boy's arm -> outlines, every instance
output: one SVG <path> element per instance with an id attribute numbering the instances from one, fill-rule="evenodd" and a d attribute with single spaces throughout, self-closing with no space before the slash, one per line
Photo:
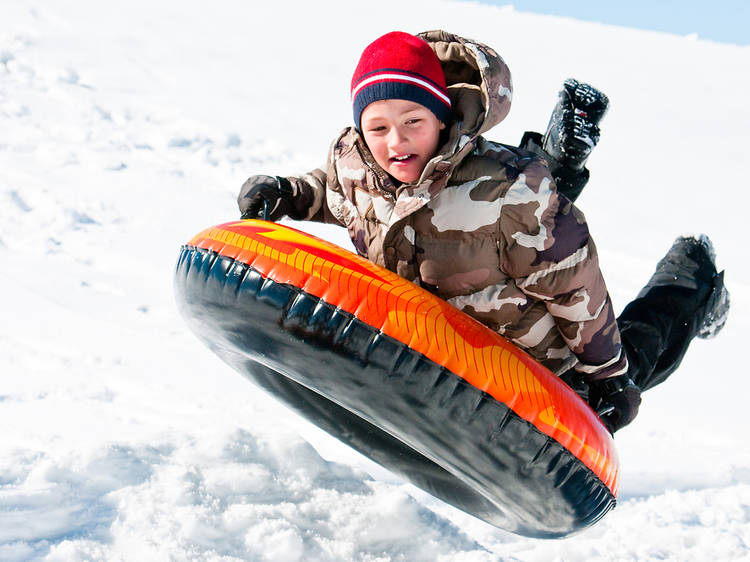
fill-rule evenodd
<path id="1" fill-rule="evenodd" d="M 296 220 L 308 220 L 322 222 L 336 222 L 325 204 L 326 173 L 318 168 L 306 174 L 286 177 L 261 175 L 251 176 L 243 185 L 237 199 L 242 218 L 267 218 L 274 221 L 286 216 Z"/>
<path id="2" fill-rule="evenodd" d="M 590 236 L 584 215 L 568 200 L 558 194 L 546 168 L 540 161 L 536 160 L 527 166 L 505 196 L 500 224 L 504 261 L 500 267 L 514 277 L 520 290 L 545 303 L 567 345 L 579 360 L 577 368 L 588 382 L 625 374 L 627 370 L 627 359 L 623 351 L 611 301 L 600 269 L 595 245 Z"/>
<path id="3" fill-rule="evenodd" d="M 295 220 L 305 220 L 346 226 L 332 214 L 327 203 L 326 197 L 327 191 L 342 192 L 333 165 L 333 150 L 338 143 L 340 136 L 332 143 L 326 167 L 327 171 L 321 168 L 317 168 L 306 174 L 285 177 L 275 176 L 251 176 L 243 185 L 237 200 L 243 218 L 263 218 L 264 207 L 272 211 L 267 217 L 271 220 L 277 220 L 286 215 Z"/>
<path id="4" fill-rule="evenodd" d="M 316 220 L 316 216 L 321 214 L 322 207 L 324 207 L 326 183 L 326 174 L 322 169 L 317 168 L 308 173 L 294 176 L 289 176 L 282 178 L 290 184 L 293 195 L 293 206 L 294 212 L 289 214 L 290 218 L 297 220 Z"/>
<path id="5" fill-rule="evenodd" d="M 341 225 L 331 212 L 326 201 L 326 194 L 329 189 L 337 189 L 337 182 L 331 180 L 331 176 L 322 169 L 318 168 L 308 173 L 298 176 L 290 176 L 286 178 L 290 183 L 295 193 L 295 208 L 302 218 L 296 219 Z"/>

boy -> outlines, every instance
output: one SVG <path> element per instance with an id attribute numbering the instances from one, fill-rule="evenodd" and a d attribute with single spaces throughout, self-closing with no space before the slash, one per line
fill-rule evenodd
<path id="1" fill-rule="evenodd" d="M 637 300 L 624 311 L 618 326 L 598 263 L 597 253 L 582 213 L 557 189 L 546 160 L 550 161 L 556 177 L 574 200 L 588 177 L 583 164 L 597 138 L 596 123 L 606 107 L 606 99 L 574 81 L 567 81 L 546 137 L 528 136 L 525 150 L 487 141 L 481 134 L 504 119 L 511 105 L 511 75 L 503 60 L 488 46 L 438 30 L 414 36 L 397 31 L 382 36 L 365 49 L 353 76 L 351 89 L 355 127 L 346 128 L 332 144 L 326 171 L 318 169 L 299 177 L 251 176 L 243 186 L 238 201 L 243 218 L 260 217 L 267 206 L 271 221 L 286 215 L 293 219 L 322 221 L 346 226 L 359 254 L 438 295 L 515 343 L 574 387 L 582 387 L 612 433 L 631 422 L 638 410 L 641 390 L 660 382 L 677 367 L 691 338 L 707 327 L 707 318 L 728 301 L 707 241 L 680 239 Z"/>

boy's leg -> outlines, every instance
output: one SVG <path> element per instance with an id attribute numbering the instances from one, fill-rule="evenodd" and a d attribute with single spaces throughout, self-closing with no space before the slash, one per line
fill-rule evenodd
<path id="1" fill-rule="evenodd" d="M 691 341 L 696 336 L 706 338 L 715 336 L 721 329 L 726 321 L 729 308 L 729 296 L 723 282 L 723 272 L 717 273 L 714 262 L 713 248 L 708 238 L 681 238 L 677 239 L 667 254 L 659 263 L 653 276 L 634 301 L 627 306 L 618 319 L 623 345 L 628 356 L 630 378 L 644 391 L 662 382 L 677 369 Z"/>
<path id="2" fill-rule="evenodd" d="M 584 165 L 600 136 L 598 124 L 608 108 L 609 100 L 605 94 L 589 85 L 568 78 L 560 90 L 557 102 L 544 135 L 533 132 L 525 132 L 520 147 L 533 152 L 546 160 L 557 185 L 558 192 L 563 193 L 570 201 L 575 201 L 588 181 L 590 172 Z"/>
<path id="3" fill-rule="evenodd" d="M 637 415 L 639 401 L 634 394 L 631 401 L 624 393 L 635 382 L 637 395 L 664 381 L 676 370 L 694 337 L 707 338 L 714 337 L 724 326 L 729 312 L 729 295 L 723 283 L 723 272 L 716 273 L 713 249 L 707 237 L 696 238 L 678 238 L 667 254 L 659 263 L 654 274 L 635 300 L 628 305 L 617 320 L 621 334 L 623 347 L 628 357 L 629 369 L 627 374 L 602 381 L 614 380 L 620 387 L 602 389 L 586 383 L 580 374 L 572 370 L 562 375 L 562 379 L 597 411 L 612 433 L 631 421 Z M 618 412 L 616 404 L 619 397 L 623 410 Z M 610 414 L 606 406 L 614 407 L 615 411 Z"/>

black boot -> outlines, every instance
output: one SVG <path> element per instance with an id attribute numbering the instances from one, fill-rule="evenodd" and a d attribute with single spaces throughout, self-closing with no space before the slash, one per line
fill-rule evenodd
<path id="1" fill-rule="evenodd" d="M 636 298 L 624 309 L 618 320 L 623 346 L 628 356 L 630 376 L 643 392 L 664 381 L 678 368 L 693 337 L 707 338 L 716 336 L 726 323 L 730 305 L 729 295 L 723 281 L 723 273 L 716 272 L 714 248 L 707 236 L 697 237 L 679 237 L 658 264 L 655 272 Z"/>
<path id="2" fill-rule="evenodd" d="M 645 287 L 641 291 L 637 297 L 645 295 L 652 287 L 663 286 L 672 286 L 695 290 L 706 295 L 696 311 L 696 336 L 703 339 L 715 337 L 726 323 L 730 305 L 729 293 L 724 284 L 724 272 L 717 272 L 715 264 L 715 251 L 709 238 L 705 234 L 698 237 L 680 237 L 676 239 L 668 253 L 658 264 L 656 271 Z"/>
<path id="3" fill-rule="evenodd" d="M 713 290 L 706 304 L 705 309 L 704 318 L 696 337 L 703 339 L 710 339 L 716 336 L 722 329 L 727 321 L 730 304 L 729 293 L 724 284 L 724 270 L 715 276 L 713 280 Z"/>
<path id="4" fill-rule="evenodd" d="M 520 146 L 545 158 L 557 185 L 558 192 L 563 193 L 570 201 L 575 201 L 588 181 L 590 173 L 584 164 L 601 136 L 598 124 L 606 112 L 609 102 L 608 97 L 602 92 L 589 85 L 571 78 L 566 80 L 558 95 L 558 100 L 552 114 L 545 134 L 530 132 L 525 133 Z"/>
<path id="5" fill-rule="evenodd" d="M 588 84 L 580 83 L 573 78 L 566 80 L 558 96 L 558 101 L 550 120 L 543 141 L 543 147 L 555 160 L 571 170 L 583 170 L 587 159 L 600 138 L 600 130 L 598 124 L 606 112 L 609 104 L 608 96 Z"/>

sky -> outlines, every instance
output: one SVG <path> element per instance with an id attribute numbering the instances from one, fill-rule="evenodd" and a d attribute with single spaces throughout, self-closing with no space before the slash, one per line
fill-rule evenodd
<path id="1" fill-rule="evenodd" d="M 570 17 L 583 20 L 641 29 L 666 32 L 681 35 L 697 34 L 699 38 L 720 42 L 742 45 L 750 45 L 750 3 L 746 0 L 724 0 L 709 2 L 700 1 L 652 0 L 633 0 L 626 2 L 602 2 L 590 0 L 569 0 L 562 2 L 555 0 L 481 0 L 482 3 L 500 6 L 511 5 L 517 10 L 536 13 Z"/>

